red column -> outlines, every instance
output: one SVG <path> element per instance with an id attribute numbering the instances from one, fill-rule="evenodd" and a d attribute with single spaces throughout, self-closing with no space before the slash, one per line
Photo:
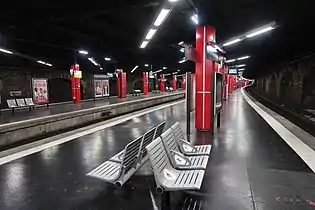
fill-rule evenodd
<path id="1" fill-rule="evenodd" d="M 71 66 L 71 71 L 70 69 L 71 74 L 72 92 L 72 98 L 74 102 L 80 102 L 81 98 L 80 83 L 80 76 L 81 74 L 80 69 L 78 64 L 76 64 Z"/>
<path id="2" fill-rule="evenodd" d="M 177 88 L 177 83 L 176 85 L 177 81 L 177 76 L 175 75 L 173 75 L 172 86 L 173 90 L 175 91 Z"/>
<path id="3" fill-rule="evenodd" d="M 185 90 L 186 88 L 186 77 L 184 76 L 182 76 L 182 89 Z"/>
<path id="4" fill-rule="evenodd" d="M 126 82 L 127 84 L 126 78 L 126 74 L 125 72 L 121 72 L 121 98 L 126 98 L 126 90 L 127 86 Z"/>
<path id="5" fill-rule="evenodd" d="M 123 70 L 119 69 L 121 70 L 116 70 L 117 78 L 117 85 L 116 83 L 117 90 L 117 94 L 118 98 L 125 98 L 126 96 L 126 74 Z"/>
<path id="6" fill-rule="evenodd" d="M 211 103 L 212 97 L 212 78 L 214 70 L 214 65 L 212 60 L 206 58 L 206 44 L 210 41 L 214 41 L 215 37 L 215 28 L 211 26 L 201 26 L 196 28 L 196 68 L 195 66 L 196 73 L 196 94 L 195 103 L 196 101 L 195 108 L 195 125 L 196 129 L 201 130 L 205 130 L 210 131 L 211 129 L 211 114 L 214 110 Z"/>
<path id="7" fill-rule="evenodd" d="M 165 92 L 165 78 L 164 74 L 161 74 L 160 77 L 160 90 L 161 92 Z"/>
<path id="8" fill-rule="evenodd" d="M 149 86 L 148 81 L 148 72 L 143 72 L 143 94 L 146 94 L 144 95 L 148 94 L 148 84 Z"/>

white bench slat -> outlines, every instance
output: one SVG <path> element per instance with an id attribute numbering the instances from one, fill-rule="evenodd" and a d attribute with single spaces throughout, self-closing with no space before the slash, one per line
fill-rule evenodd
<path id="1" fill-rule="evenodd" d="M 188 158 L 189 161 L 185 161 L 185 160 L 178 162 L 178 157 L 176 156 L 180 155 L 184 156 L 180 151 L 177 144 L 176 145 L 176 141 L 172 132 L 172 129 L 170 128 L 160 136 L 164 145 L 167 153 L 171 160 L 171 163 L 175 169 L 201 169 L 205 170 L 207 165 L 209 156 L 205 155 L 204 156 L 200 156 L 182 157 L 184 158 Z M 175 151 L 175 153 L 173 152 L 171 151 Z"/>
<path id="2" fill-rule="evenodd" d="M 7 104 L 9 108 L 16 108 L 17 106 L 15 99 L 9 99 L 8 101 L 7 99 Z"/>
<path id="3" fill-rule="evenodd" d="M 22 98 L 18 98 L 20 99 L 16 99 L 16 100 L 18 107 L 23 107 L 27 106 L 25 103 L 24 99 Z"/>
<path id="4" fill-rule="evenodd" d="M 199 190 L 201 187 L 205 171 L 201 170 L 186 170 L 180 171 L 173 168 L 167 156 L 167 154 L 162 142 L 161 138 L 157 138 L 150 144 L 146 148 L 148 152 L 149 156 L 150 162 L 152 166 L 157 187 L 162 187 L 164 190 L 169 191 L 192 190 Z"/>
<path id="5" fill-rule="evenodd" d="M 173 132 L 176 142 L 177 143 L 179 147 L 181 152 L 185 155 L 191 156 L 198 155 L 210 155 L 211 149 L 211 145 L 200 145 L 194 146 L 189 143 L 186 138 L 178 122 L 176 122 L 171 128 Z M 181 139 L 184 140 L 186 142 L 194 148 L 195 148 L 195 151 L 189 152 L 186 151 L 182 148 L 183 146 L 179 140 Z"/>

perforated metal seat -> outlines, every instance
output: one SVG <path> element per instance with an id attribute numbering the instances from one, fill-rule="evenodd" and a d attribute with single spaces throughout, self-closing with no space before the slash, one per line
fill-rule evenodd
<path id="1" fill-rule="evenodd" d="M 194 170 L 201 169 L 205 170 L 207 165 L 209 156 L 205 155 L 188 157 L 181 153 L 179 149 L 173 134 L 171 128 L 164 132 L 161 136 L 161 138 L 166 151 L 171 163 L 174 168 L 179 169 L 190 169 Z"/>
<path id="2" fill-rule="evenodd" d="M 155 139 L 155 138 L 160 137 L 163 132 L 164 128 L 166 122 L 165 121 L 161 123 L 156 127 L 152 129 L 145 134 L 143 136 L 143 144 L 141 150 L 141 154 L 143 154 L 142 158 L 140 161 L 142 162 L 146 162 L 148 159 L 148 157 L 145 157 L 146 152 L 145 147 Z M 114 162 L 121 163 L 124 151 L 123 149 L 122 151 L 121 151 L 111 158 L 109 159 Z M 153 132 L 153 136 L 152 133 L 152 131 Z M 154 133 L 153 131 L 154 130 Z"/>
<path id="3" fill-rule="evenodd" d="M 121 187 L 137 170 L 141 167 L 138 163 L 139 156 L 142 143 L 142 136 L 140 136 L 140 137 L 126 145 L 121 163 L 111 161 L 107 161 L 102 164 L 94 169 L 86 175 L 88 176 L 109 182 L 114 184 L 118 187 Z"/>
<path id="4" fill-rule="evenodd" d="M 164 190 L 167 191 L 194 190 L 198 190 L 201 188 L 202 182 L 204 175 L 204 170 L 176 170 L 172 165 L 169 160 L 164 146 L 162 142 L 161 138 L 157 138 L 151 143 L 146 147 L 149 157 L 150 162 L 152 167 L 157 187 L 157 192 L 161 194 Z"/>
<path id="5" fill-rule="evenodd" d="M 171 128 L 173 132 L 175 139 L 180 150 L 183 154 L 188 156 L 203 155 L 210 155 L 211 149 L 211 145 L 199 145 L 195 146 L 190 144 L 186 139 L 184 134 L 178 122 L 176 122 Z"/>

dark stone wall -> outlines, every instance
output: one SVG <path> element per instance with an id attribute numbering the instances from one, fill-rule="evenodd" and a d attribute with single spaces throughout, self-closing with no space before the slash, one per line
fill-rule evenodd
<path id="1" fill-rule="evenodd" d="M 1 104 L 1 108 L 6 108 L 6 100 L 13 98 L 10 94 L 10 91 L 22 91 L 21 97 L 31 97 L 31 82 L 32 78 L 48 78 L 48 87 L 55 90 L 49 90 L 49 94 L 54 94 L 54 101 L 51 102 L 57 102 L 68 101 L 72 99 L 68 97 L 71 96 L 71 88 L 65 88 L 64 83 L 69 83 L 71 84 L 69 72 L 64 70 L 37 69 L 32 69 L 12 67 L 0 67 L 0 84 Z M 93 79 L 92 81 L 93 74 L 87 72 L 83 72 L 83 77 L 81 81 L 83 97 L 83 99 L 93 98 Z"/>
<path id="2" fill-rule="evenodd" d="M 315 109 L 315 54 L 292 62 L 277 68 L 273 69 L 272 73 L 270 73 L 260 77 L 256 80 L 256 84 L 255 88 L 257 92 L 272 100 L 281 104 L 303 108 L 311 109 Z"/>

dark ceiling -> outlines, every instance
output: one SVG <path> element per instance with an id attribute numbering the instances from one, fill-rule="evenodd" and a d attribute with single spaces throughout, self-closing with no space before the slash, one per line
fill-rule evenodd
<path id="1" fill-rule="evenodd" d="M 178 41 L 183 41 L 194 44 L 195 26 L 189 18 L 195 8 L 199 13 L 201 24 L 210 24 L 216 27 L 217 42 L 221 43 L 233 37 L 247 32 L 275 20 L 279 27 L 275 30 L 264 35 L 224 48 L 227 52 L 228 59 L 245 55 L 253 56 L 244 63 L 247 64 L 245 76 L 254 77 L 270 69 L 280 63 L 314 52 L 315 41 L 314 20 L 314 3 L 305 1 L 265 0 L 179 0 L 171 14 L 163 24 L 146 49 L 140 49 L 139 47 L 151 24 L 154 20 L 161 7 L 163 0 L 117 0 L 109 2 L 98 3 L 86 2 L 82 4 L 75 2 L 70 4 L 53 3 L 29 2 L 9 7 L 0 7 L 0 47 L 13 50 L 27 56 L 52 63 L 55 69 L 68 69 L 71 64 L 78 62 L 84 70 L 90 70 L 97 68 L 83 56 L 78 54 L 77 49 L 87 49 L 92 55 L 107 71 L 111 71 L 115 68 L 123 68 L 129 72 L 136 64 L 142 67 L 144 63 L 152 63 L 154 70 L 164 66 L 169 66 L 169 72 L 179 68 L 185 70 L 192 68 L 193 64 L 177 64 L 182 55 L 177 46 Z M 0 65 L 43 67 L 29 58 L 21 58 L 14 55 L 6 55 L 0 52 Z M 110 63 L 104 60 L 105 55 L 113 59 Z M 144 69 L 139 68 L 139 72 Z"/>

